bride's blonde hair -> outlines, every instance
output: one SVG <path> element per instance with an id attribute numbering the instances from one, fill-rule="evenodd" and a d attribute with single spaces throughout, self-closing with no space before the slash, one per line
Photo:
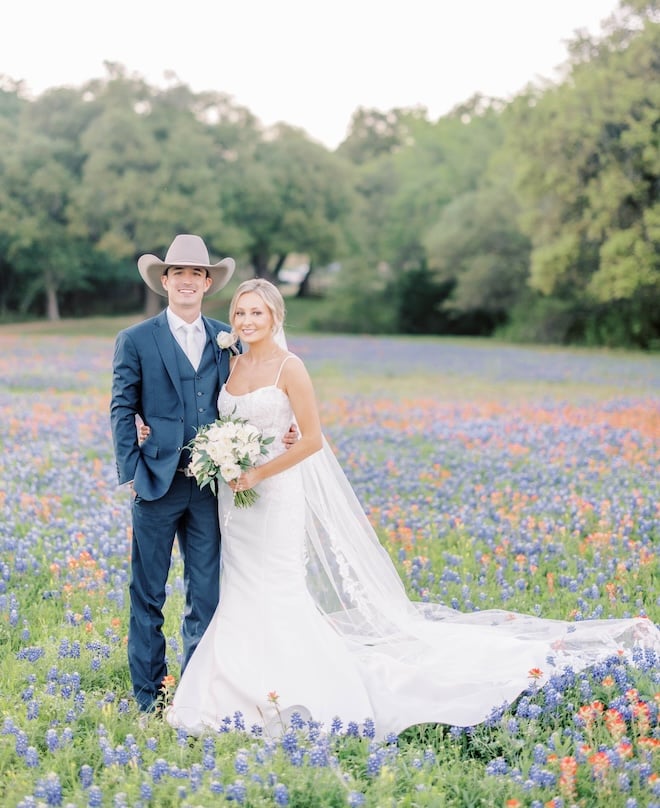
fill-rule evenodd
<path id="1" fill-rule="evenodd" d="M 283 326 L 285 317 L 285 306 L 283 298 L 278 288 L 270 282 L 262 278 L 254 278 L 242 282 L 237 288 L 232 298 L 229 309 L 229 321 L 232 325 L 239 299 L 244 294 L 250 292 L 254 292 L 260 296 L 270 311 L 273 318 L 275 329 L 279 329 Z"/>

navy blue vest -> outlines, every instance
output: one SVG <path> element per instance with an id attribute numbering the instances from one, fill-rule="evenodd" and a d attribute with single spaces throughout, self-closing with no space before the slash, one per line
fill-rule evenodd
<path id="1" fill-rule="evenodd" d="M 184 407 L 184 444 L 188 443 L 195 435 L 198 427 L 213 422 L 217 416 L 217 400 L 219 392 L 219 377 L 213 347 L 207 336 L 207 340 L 197 371 L 192 366 L 185 353 L 174 337 L 178 370 L 182 387 Z M 180 468 L 186 466 L 189 461 L 189 452 L 185 449 L 181 456 Z"/>

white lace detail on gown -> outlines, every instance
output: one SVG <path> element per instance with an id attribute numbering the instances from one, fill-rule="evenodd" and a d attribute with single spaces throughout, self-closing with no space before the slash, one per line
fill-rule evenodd
<path id="1" fill-rule="evenodd" d="M 466 727 L 483 721 L 504 702 L 511 703 L 530 683 L 529 671 L 536 667 L 543 672 L 539 685 L 560 668 L 570 666 L 576 671 L 612 654 L 643 645 L 660 652 L 660 632 L 649 619 L 595 620 L 575 623 L 545 619 L 498 610 L 464 613 L 436 604 L 410 602 L 392 562 L 380 543 L 327 443 L 322 450 L 296 466 L 259 484 L 256 505 L 245 509 L 234 508 L 231 490 L 224 484 L 218 493 L 222 533 L 221 600 L 212 622 L 185 670 L 167 720 L 196 734 L 219 727 L 225 717 L 241 710 L 247 726 L 258 723 L 277 733 L 282 724 L 268 694 L 276 692 L 281 716 L 296 711 L 322 722 L 328 730 L 336 715 L 345 723 L 373 718 L 379 739 L 417 723 L 439 722 Z M 235 411 L 273 438 L 268 457 L 286 450 L 281 440 L 295 418 L 287 396 L 275 383 L 238 397 L 222 389 L 218 402 L 221 415 Z"/>

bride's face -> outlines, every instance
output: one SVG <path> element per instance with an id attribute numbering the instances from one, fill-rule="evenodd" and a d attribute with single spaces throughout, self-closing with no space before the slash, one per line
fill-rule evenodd
<path id="1" fill-rule="evenodd" d="M 246 292 L 238 299 L 232 323 L 233 329 L 243 343 L 254 344 L 268 338 L 272 338 L 274 321 L 271 311 L 259 294 L 255 292 Z"/>

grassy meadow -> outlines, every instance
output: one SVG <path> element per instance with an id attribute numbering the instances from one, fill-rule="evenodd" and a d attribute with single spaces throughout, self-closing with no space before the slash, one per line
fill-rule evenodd
<path id="1" fill-rule="evenodd" d="M 0 326 L 0 447 L 3 457 L 0 492 L 0 806 L 298 806 L 569 808 L 660 806 L 660 664 L 655 654 L 638 654 L 633 665 L 616 655 L 582 674 L 564 672 L 539 691 L 531 678 L 528 692 L 506 709 L 496 704 L 490 721 L 473 729 L 425 725 L 378 744 L 357 723 L 329 728 L 297 721 L 281 739 L 264 738 L 233 715 L 216 735 L 194 740 L 152 716 L 143 722 L 132 700 L 126 660 L 130 520 L 128 491 L 117 489 L 108 415 L 113 336 L 127 321 L 109 318 L 92 321 Z M 304 358 L 316 384 L 325 431 L 414 600 L 438 601 L 462 610 L 501 608 L 572 620 L 643 615 L 660 623 L 660 583 L 656 550 L 660 534 L 660 358 L 641 354 L 511 346 L 484 341 L 307 335 L 293 327 L 289 347 Z M 171 570 L 165 629 L 171 673 L 177 677 L 182 603 L 181 563 L 176 555 Z"/>

